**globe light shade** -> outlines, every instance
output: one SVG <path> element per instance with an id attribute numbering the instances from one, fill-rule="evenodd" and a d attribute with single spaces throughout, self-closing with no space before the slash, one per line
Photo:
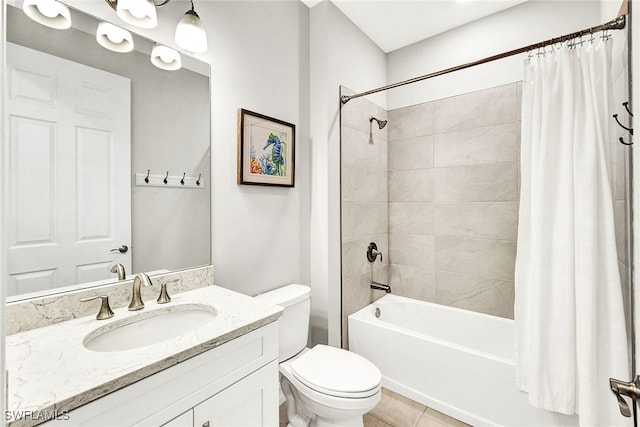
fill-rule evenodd
<path id="1" fill-rule="evenodd" d="M 194 53 L 201 53 L 207 51 L 207 38 L 204 26 L 197 13 L 193 9 L 186 12 L 177 25 L 175 35 L 175 41 L 178 46 L 186 51 Z"/>
<path id="2" fill-rule="evenodd" d="M 152 0 L 118 0 L 117 3 L 116 12 L 117 16 L 125 22 L 139 28 L 149 29 L 157 27 L 158 24 L 156 8 Z"/>
<path id="3" fill-rule="evenodd" d="M 134 44 L 132 36 L 130 32 L 126 30 L 107 22 L 101 22 L 98 26 L 96 34 L 96 39 L 99 44 L 105 48 L 115 52 L 124 53 L 132 51 L 134 47 Z"/>
<path id="4" fill-rule="evenodd" d="M 179 70 L 182 66 L 180 53 L 177 51 L 163 45 L 156 44 L 153 48 L 151 54 L 151 63 L 155 66 L 161 69 L 170 71 Z"/>
<path id="5" fill-rule="evenodd" d="M 71 27 L 71 20 L 69 8 L 65 5 L 55 0 L 25 0 L 23 3 L 23 11 L 28 17 L 37 22 L 48 27 L 56 29 L 67 29 Z"/>

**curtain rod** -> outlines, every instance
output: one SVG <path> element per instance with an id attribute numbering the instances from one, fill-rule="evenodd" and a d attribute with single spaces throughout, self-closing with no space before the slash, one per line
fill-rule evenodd
<path id="1" fill-rule="evenodd" d="M 622 15 L 613 20 L 600 25 L 569 34 L 558 37 L 492 56 L 435 72 L 388 85 L 353 95 L 345 95 L 341 96 L 341 104 L 345 104 L 349 101 L 353 99 L 394 88 L 417 82 L 464 69 L 523 53 L 577 38 L 586 35 L 609 30 L 619 30 L 625 28 L 626 18 Z"/>

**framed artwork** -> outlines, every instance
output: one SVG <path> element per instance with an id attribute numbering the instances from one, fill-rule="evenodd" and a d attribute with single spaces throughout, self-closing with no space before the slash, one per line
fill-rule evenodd
<path id="1" fill-rule="evenodd" d="M 243 109 L 238 109 L 238 184 L 264 185 L 294 187 L 295 155 L 295 125 L 270 117 Z"/>

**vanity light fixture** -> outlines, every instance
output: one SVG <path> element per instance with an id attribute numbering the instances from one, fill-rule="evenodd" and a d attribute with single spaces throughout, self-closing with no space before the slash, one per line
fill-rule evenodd
<path id="1" fill-rule="evenodd" d="M 158 22 L 157 17 L 156 6 L 153 0 L 117 0 L 116 5 L 116 15 L 125 22 L 140 28 L 149 29 L 157 27 Z"/>
<path id="2" fill-rule="evenodd" d="M 96 35 L 96 39 L 99 44 L 107 49 L 117 52 L 123 53 L 132 51 L 134 47 L 134 44 L 132 36 L 130 32 L 108 22 L 100 22 L 97 29 Z"/>
<path id="3" fill-rule="evenodd" d="M 37 22 L 48 27 L 56 29 L 67 29 L 71 27 L 71 20 L 69 8 L 65 4 L 61 3 L 56 0 L 24 0 L 23 5 L 23 11 L 28 17 Z"/>
<path id="4" fill-rule="evenodd" d="M 156 8 L 163 6 L 172 0 L 105 0 L 110 7 L 116 11 L 118 17 L 130 24 L 142 28 L 154 28 L 158 25 Z M 185 51 L 191 53 L 201 53 L 207 51 L 207 35 L 203 24 L 195 10 L 193 0 L 190 0 L 191 5 L 191 9 L 187 11 L 178 23 L 176 27 L 175 36 L 175 41 L 178 46 Z"/>
<path id="5" fill-rule="evenodd" d="M 201 53 L 207 51 L 207 35 L 203 24 L 199 16 L 195 11 L 193 1 L 191 0 L 191 9 L 187 11 L 177 25 L 175 35 L 175 41 L 178 46 L 186 51 L 194 53 Z"/>
<path id="6" fill-rule="evenodd" d="M 177 51 L 166 46 L 158 44 L 155 44 L 152 50 L 151 55 L 151 63 L 155 66 L 161 69 L 171 71 L 180 69 L 182 66 L 180 53 Z"/>

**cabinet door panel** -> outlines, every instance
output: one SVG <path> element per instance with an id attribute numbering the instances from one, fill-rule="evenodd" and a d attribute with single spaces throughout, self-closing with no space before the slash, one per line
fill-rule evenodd
<path id="1" fill-rule="evenodd" d="M 274 361 L 198 405 L 194 409 L 194 427 L 245 427 L 278 426 L 278 382 L 279 378 L 277 361 Z"/>
<path id="2" fill-rule="evenodd" d="M 193 410 L 190 410 L 175 418 L 167 423 L 164 424 L 160 427 L 193 427 L 194 425 L 193 414 Z"/>

